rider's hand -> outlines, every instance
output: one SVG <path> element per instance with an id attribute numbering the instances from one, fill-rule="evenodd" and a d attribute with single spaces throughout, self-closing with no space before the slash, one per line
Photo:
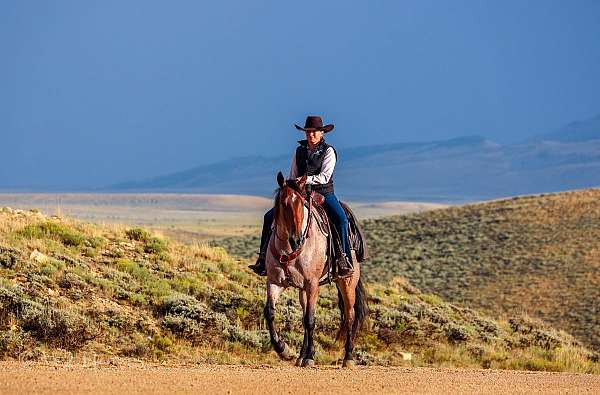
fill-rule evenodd
<path id="1" fill-rule="evenodd" d="M 305 187 L 306 194 L 309 195 L 312 193 L 312 184 L 306 184 Z"/>

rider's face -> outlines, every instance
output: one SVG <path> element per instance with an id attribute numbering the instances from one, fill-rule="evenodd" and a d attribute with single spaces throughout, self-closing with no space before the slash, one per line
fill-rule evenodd
<path id="1" fill-rule="evenodd" d="M 309 145 L 314 146 L 318 144 L 321 140 L 323 137 L 324 132 L 319 130 L 317 131 L 305 131 L 307 141 L 308 141 Z"/>

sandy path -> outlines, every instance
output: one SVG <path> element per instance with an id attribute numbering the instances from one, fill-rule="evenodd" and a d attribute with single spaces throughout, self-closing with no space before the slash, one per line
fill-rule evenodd
<path id="1" fill-rule="evenodd" d="M 39 394 L 70 393 L 129 393 L 201 393 L 205 394 L 220 393 L 327 393 L 504 393 L 571 393 L 575 394 L 590 393 L 600 394 L 600 376 L 575 374 L 480 370 L 437 369 L 431 368 L 395 368 L 373 367 L 344 370 L 331 367 L 304 369 L 289 367 L 254 367 L 208 365 L 192 367 L 139 366 L 88 368 L 78 365 L 47 366 L 36 364 L 1 362 L 0 367 L 0 394 L 35 393 Z"/>

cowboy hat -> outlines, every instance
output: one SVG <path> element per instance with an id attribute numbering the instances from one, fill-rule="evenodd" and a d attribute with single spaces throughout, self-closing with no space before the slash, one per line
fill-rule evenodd
<path id="1" fill-rule="evenodd" d="M 296 124 L 293 125 L 299 130 L 304 131 L 313 131 L 320 130 L 325 132 L 325 133 L 329 132 L 334 129 L 334 125 L 330 124 L 323 126 L 322 120 L 320 116 L 307 116 L 304 127 L 303 128 Z"/>

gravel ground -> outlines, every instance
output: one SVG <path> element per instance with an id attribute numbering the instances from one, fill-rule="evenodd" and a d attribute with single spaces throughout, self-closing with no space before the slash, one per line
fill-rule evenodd
<path id="1" fill-rule="evenodd" d="M 0 362 L 0 394 L 12 394 L 33 393 L 39 394 L 76 393 L 113 394 L 120 393 L 201 393 L 205 394 L 258 393 L 386 393 L 518 393 L 555 393 L 566 394 L 600 393 L 600 376 L 577 374 L 506 371 L 421 368 L 360 367 L 350 370 L 328 367 L 309 368 L 225 366 L 205 365 L 189 367 L 142 365 L 91 368 L 80 365 L 47 365 L 11 362 Z"/>

